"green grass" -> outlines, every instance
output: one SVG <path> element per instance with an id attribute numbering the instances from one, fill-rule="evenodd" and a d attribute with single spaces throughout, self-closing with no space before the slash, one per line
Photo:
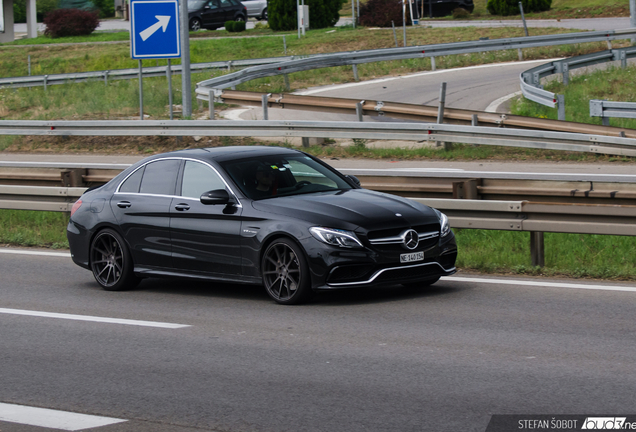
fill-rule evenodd
<path id="1" fill-rule="evenodd" d="M 474 270 L 486 273 L 507 273 L 527 275 L 538 275 L 629 280 L 636 280 L 636 237 L 549 233 L 545 233 L 545 256 L 546 264 L 544 268 L 532 267 L 530 260 L 530 238 L 529 233 L 520 232 L 455 229 L 459 249 L 458 268 L 468 270 Z M 0 244 L 25 247 L 69 248 L 66 236 L 67 215 L 63 213 L 44 212 L 17 210 L 0 210 Z"/>
<path id="2" fill-rule="evenodd" d="M 565 96 L 565 108 L 566 120 L 583 123 L 601 125 L 601 117 L 590 117 L 589 101 L 593 99 L 630 102 L 636 101 L 636 89 L 634 85 L 634 77 L 636 73 L 636 66 L 631 65 L 625 69 L 618 67 L 610 67 L 604 70 L 598 70 L 592 73 L 575 76 L 571 73 L 569 86 L 565 86 L 558 80 L 552 80 L 545 84 L 544 89 Z M 526 116 L 544 118 L 557 119 L 557 110 L 539 104 L 524 98 L 512 102 L 511 113 Z M 611 126 L 621 127 L 631 129 L 636 129 L 636 120 L 614 118 L 609 120 Z"/>
<path id="3" fill-rule="evenodd" d="M 459 250 L 457 266 L 462 269 L 468 269 L 488 273 L 511 273 L 516 274 L 595 278 L 606 279 L 636 280 L 636 238 L 627 236 L 592 235 L 576 234 L 544 233 L 545 251 L 545 268 L 532 267 L 530 256 L 530 234 L 526 232 L 476 230 L 459 229 L 455 231 Z"/>
<path id="4" fill-rule="evenodd" d="M 59 248 L 68 248 L 68 242 L 66 236 L 66 226 L 68 223 L 68 216 L 64 213 L 37 211 L 11 210 L 0 210 L 0 244 L 19 246 Z"/>

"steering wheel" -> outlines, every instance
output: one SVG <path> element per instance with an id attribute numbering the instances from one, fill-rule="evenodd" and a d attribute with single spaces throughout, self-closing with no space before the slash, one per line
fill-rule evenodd
<path id="1" fill-rule="evenodd" d="M 312 184 L 310 181 L 300 181 L 295 184 L 295 188 L 298 189 L 299 189 L 307 185 Z"/>

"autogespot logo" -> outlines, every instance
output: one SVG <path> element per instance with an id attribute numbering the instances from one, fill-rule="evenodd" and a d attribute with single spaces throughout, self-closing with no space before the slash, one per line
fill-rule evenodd
<path id="1" fill-rule="evenodd" d="M 582 426 L 582 430 L 609 430 L 626 429 L 630 430 L 633 428 L 630 426 L 636 426 L 636 424 L 632 423 L 626 423 L 626 417 L 587 417 L 584 422 Z"/>

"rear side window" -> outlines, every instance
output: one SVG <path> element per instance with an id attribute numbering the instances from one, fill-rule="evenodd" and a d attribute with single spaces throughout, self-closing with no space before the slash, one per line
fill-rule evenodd
<path id="1" fill-rule="evenodd" d="M 136 171 L 125 180 L 120 187 L 119 191 L 123 193 L 138 193 L 141 183 L 141 181 L 145 166 Z"/>
<path id="2" fill-rule="evenodd" d="M 204 164 L 192 161 L 186 161 L 184 171 L 182 183 L 182 191 L 181 196 L 199 199 L 201 195 L 205 192 L 218 189 L 225 189 L 225 185 L 222 179 L 210 168 Z"/>
<path id="3" fill-rule="evenodd" d="M 162 160 L 160 161 L 152 162 L 146 165 L 140 188 L 140 193 L 148 194 L 169 195 L 175 195 L 176 180 L 181 160 Z"/>

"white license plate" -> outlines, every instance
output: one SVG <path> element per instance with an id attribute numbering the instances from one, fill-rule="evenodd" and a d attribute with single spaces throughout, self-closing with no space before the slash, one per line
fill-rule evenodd
<path id="1" fill-rule="evenodd" d="M 400 262 L 402 263 L 406 263 L 419 261 L 423 261 L 424 259 L 424 253 L 422 252 L 416 252 L 414 253 L 401 254 L 400 257 Z"/>

